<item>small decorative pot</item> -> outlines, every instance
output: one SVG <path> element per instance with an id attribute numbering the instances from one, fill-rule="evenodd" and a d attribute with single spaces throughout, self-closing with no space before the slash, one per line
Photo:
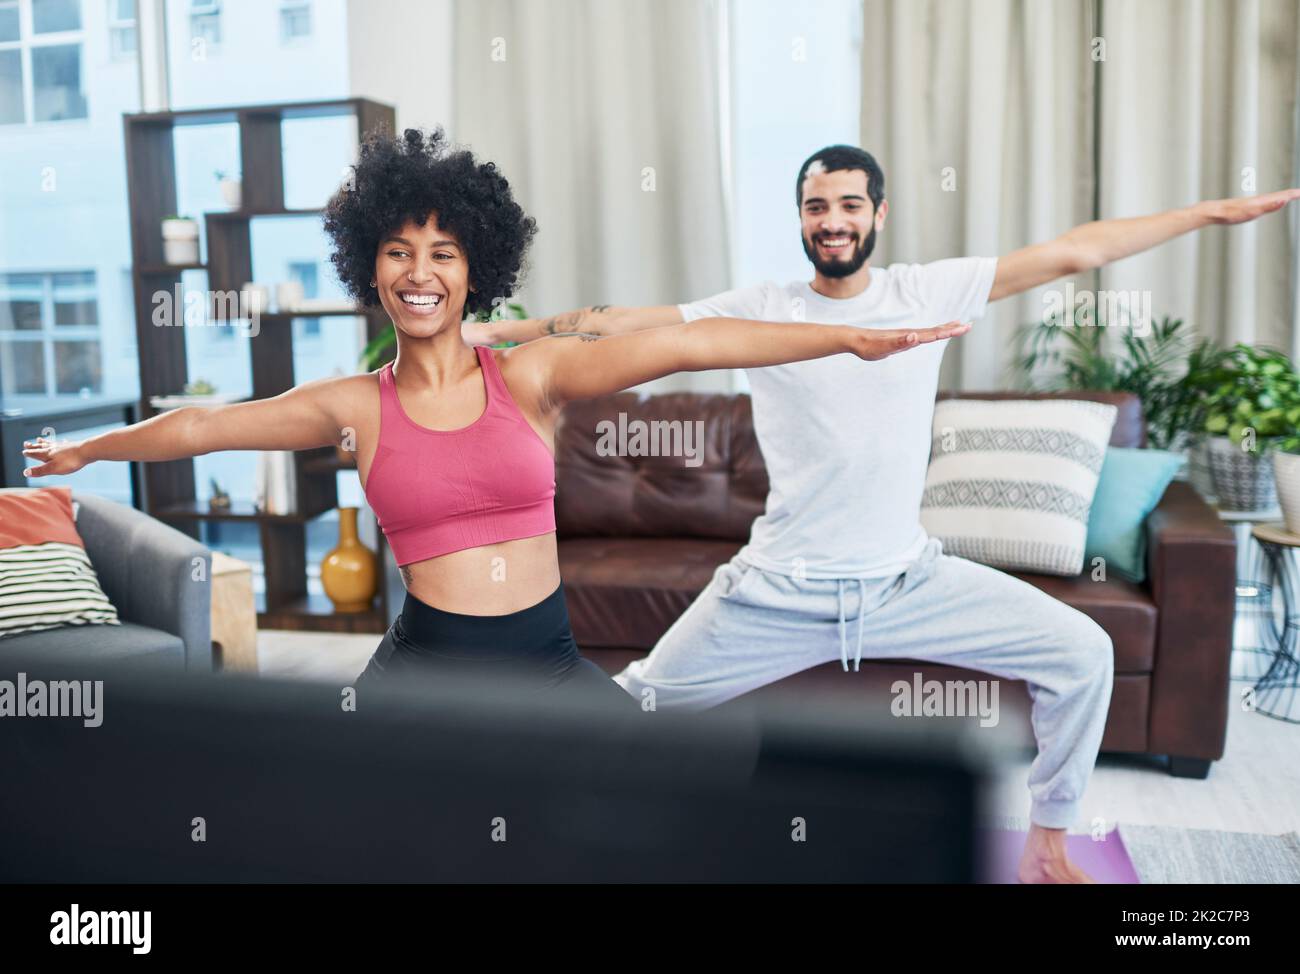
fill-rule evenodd
<path id="1" fill-rule="evenodd" d="M 234 210 L 240 209 L 242 198 L 242 183 L 240 179 L 222 178 L 219 183 L 221 194 L 225 203 Z"/>
<path id="2" fill-rule="evenodd" d="M 1278 504 L 1272 461 L 1267 454 L 1247 452 L 1225 436 L 1213 436 L 1206 439 L 1215 495 L 1221 508 L 1234 511 L 1266 511 L 1275 509 Z"/>
<path id="3" fill-rule="evenodd" d="M 199 259 L 198 226 L 196 221 L 189 219 L 173 219 L 162 220 L 162 230 L 164 259 L 167 264 L 197 264 Z"/>
<path id="4" fill-rule="evenodd" d="M 268 312 L 270 299 L 270 289 L 265 285 L 258 284 L 254 282 L 246 282 L 243 287 L 240 295 L 243 305 L 241 312 L 248 315 L 258 315 Z"/>
<path id="5" fill-rule="evenodd" d="M 1273 454 L 1273 463 L 1277 496 L 1282 510 L 1287 531 L 1300 536 L 1300 453 L 1287 453 L 1278 451 Z"/>
<path id="6" fill-rule="evenodd" d="M 297 509 L 297 495 L 294 456 L 293 451 L 259 451 L 255 479 L 255 503 L 258 510 L 270 514 L 294 514 Z"/>
<path id="7" fill-rule="evenodd" d="M 339 507 L 339 541 L 337 546 L 325 556 L 321 563 L 320 574 L 322 585 L 338 613 L 357 613 L 369 611 L 377 588 L 377 560 L 374 552 L 359 541 L 357 530 L 358 507 Z"/>

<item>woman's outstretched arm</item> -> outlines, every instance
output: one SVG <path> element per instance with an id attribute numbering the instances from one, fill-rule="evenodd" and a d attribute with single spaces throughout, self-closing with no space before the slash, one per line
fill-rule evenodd
<path id="1" fill-rule="evenodd" d="M 963 335 L 971 325 L 952 321 L 944 325 L 917 329 L 885 329 L 805 323 L 775 323 L 733 318 L 701 318 L 688 323 L 651 328 L 602 337 L 578 334 L 537 340 L 509 351 L 516 356 L 530 355 L 540 374 L 542 398 L 549 408 L 557 408 L 565 402 L 613 393 L 677 372 L 772 366 L 847 352 L 865 360 L 877 360 L 921 345 Z"/>
<path id="2" fill-rule="evenodd" d="M 23 471 L 29 477 L 70 474 L 96 460 L 170 461 L 226 450 L 302 450 L 338 443 L 342 437 L 332 410 L 340 395 L 337 384 L 343 380 L 332 377 L 307 382 L 274 397 L 213 407 L 189 406 L 174 409 L 126 427 L 105 432 L 82 441 L 63 441 L 41 438 L 24 442 L 23 456 L 42 462 Z"/>

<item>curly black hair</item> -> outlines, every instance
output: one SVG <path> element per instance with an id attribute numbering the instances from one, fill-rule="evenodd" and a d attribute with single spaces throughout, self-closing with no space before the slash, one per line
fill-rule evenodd
<path id="1" fill-rule="evenodd" d="M 330 259 L 344 288 L 366 307 L 380 304 L 377 292 L 370 287 L 380 241 L 410 221 L 423 226 L 431 212 L 436 212 L 439 226 L 455 235 L 467 256 L 471 284 L 476 289 L 467 295 L 465 310 L 468 315 L 491 310 L 494 297 L 509 298 L 521 282 L 525 253 L 536 231 L 536 222 L 514 201 L 507 180 L 492 162 L 478 163 L 468 149 L 450 149 L 440 126 L 428 134 L 413 128 L 406 129 L 401 138 L 374 131 L 363 142 L 350 179 L 330 198 L 324 213 L 324 227 L 334 243 Z"/>

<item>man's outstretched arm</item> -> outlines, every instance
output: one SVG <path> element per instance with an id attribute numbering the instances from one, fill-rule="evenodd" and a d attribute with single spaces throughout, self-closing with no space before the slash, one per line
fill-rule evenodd
<path id="1" fill-rule="evenodd" d="M 1074 228 L 1054 240 L 1026 247 L 999 258 L 989 300 L 993 301 L 1021 293 L 1059 278 L 1085 272 L 1148 249 L 1184 233 L 1207 226 L 1245 223 L 1280 209 L 1300 196 L 1300 189 L 1290 189 L 1257 196 L 1206 201 L 1148 216 L 1095 221 Z"/>
<path id="2" fill-rule="evenodd" d="M 684 322 L 680 309 L 675 305 L 640 307 L 621 307 L 605 305 L 596 305 L 549 317 L 499 321 L 480 324 L 468 323 L 463 326 L 462 333 L 469 344 L 496 344 L 508 341 L 522 343 L 541 337 L 571 334 L 611 335 L 653 327 L 680 324 Z"/>

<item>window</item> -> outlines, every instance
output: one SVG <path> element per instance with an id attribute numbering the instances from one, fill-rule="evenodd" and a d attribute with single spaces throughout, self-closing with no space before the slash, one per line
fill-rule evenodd
<path id="1" fill-rule="evenodd" d="M 190 25 L 191 43 L 200 38 L 205 45 L 219 45 L 221 41 L 220 7 L 219 0 L 191 0 L 190 9 Z"/>
<path id="2" fill-rule="evenodd" d="M 104 393 L 97 289 L 95 271 L 66 271 L 46 273 L 0 273 L 0 385 L 8 396 L 90 396 Z"/>
<path id="3" fill-rule="evenodd" d="M 364 0 L 245 0 L 236 3 L 202 0 L 164 0 L 168 90 L 172 110 L 217 106 L 325 100 L 350 97 L 348 62 L 348 9 L 371 6 Z M 204 53 L 213 42 L 217 47 Z"/>
<path id="4" fill-rule="evenodd" d="M 35 121 L 52 121 L 85 118 L 87 114 L 85 97 L 81 89 L 80 78 L 81 44 L 34 47 L 31 52 L 33 84 L 33 117 Z"/>
<path id="5" fill-rule="evenodd" d="M 319 296 L 318 289 L 318 275 L 316 262 L 307 260 L 289 261 L 288 268 L 290 278 L 302 285 L 304 298 L 315 298 Z"/>
<path id="6" fill-rule="evenodd" d="M 812 270 L 804 253 L 792 193 L 795 177 L 806 156 L 826 145 L 859 142 L 860 79 L 863 17 L 861 0 L 823 0 L 818 4 L 794 5 L 781 0 L 729 0 L 731 116 L 731 239 L 736 243 L 733 254 L 733 287 L 768 280 L 810 280 Z M 737 391 L 749 389 L 745 371 L 734 372 Z M 837 92 L 834 98 L 824 97 L 827 91 Z"/>
<path id="7" fill-rule="evenodd" d="M 97 300 L 94 271 L 52 274 L 53 310 L 55 327 L 84 326 L 98 326 Z"/>
<path id="8" fill-rule="evenodd" d="M 311 5 L 310 0 L 282 0 L 280 11 L 281 42 L 286 43 L 309 36 L 311 32 Z"/>
<path id="9" fill-rule="evenodd" d="M 0 3 L 0 43 L 12 42 L 20 40 L 20 18 L 17 0 L 9 0 L 9 2 Z"/>
<path id="10" fill-rule="evenodd" d="M 317 264 L 313 261 L 291 261 L 288 265 L 290 279 L 296 281 L 302 285 L 304 298 L 310 299 L 319 297 Z M 315 338 L 320 336 L 321 330 L 320 318 L 299 319 L 302 329 L 297 333 L 305 338 Z"/>
<path id="11" fill-rule="evenodd" d="M 0 125 L 82 119 L 89 115 L 83 78 L 81 0 L 0 0 Z"/>
<path id="12" fill-rule="evenodd" d="M 138 42 L 136 20 L 135 0 L 107 0 L 109 7 L 108 21 L 109 27 L 110 50 L 114 58 L 133 57 L 138 51 Z"/>
<path id="13" fill-rule="evenodd" d="M 31 0 L 32 28 L 34 33 L 39 34 L 77 30 L 81 29 L 80 0 Z"/>
<path id="14" fill-rule="evenodd" d="M 0 50 L 0 124 L 22 123 L 25 119 L 23 73 L 21 51 L 16 49 Z"/>
<path id="15" fill-rule="evenodd" d="M 139 398 L 140 371 L 137 353 L 122 113 L 140 111 L 137 54 L 110 57 L 110 29 L 144 8 L 127 0 L 0 0 L 0 185 L 4 193 L 0 221 L 0 409 L 21 409 L 34 416 L 73 401 L 80 405 Z"/>
<path id="16" fill-rule="evenodd" d="M 42 326 L 42 311 L 44 282 L 39 274 L 10 274 L 0 278 L 0 332 L 41 330 Z"/>

